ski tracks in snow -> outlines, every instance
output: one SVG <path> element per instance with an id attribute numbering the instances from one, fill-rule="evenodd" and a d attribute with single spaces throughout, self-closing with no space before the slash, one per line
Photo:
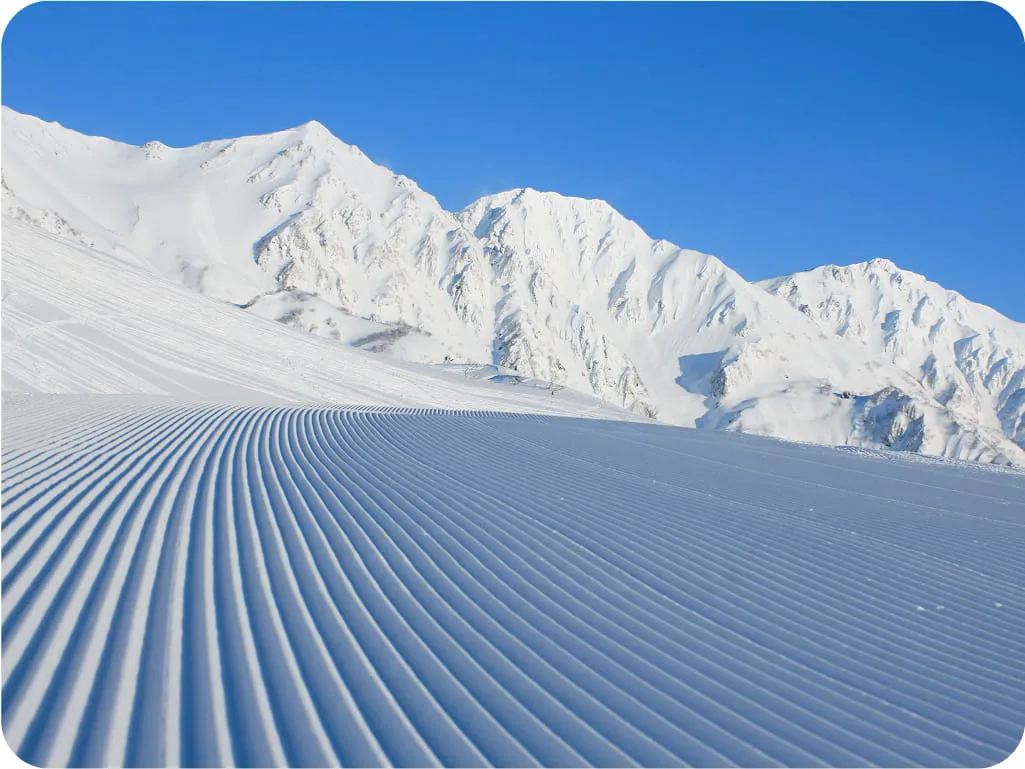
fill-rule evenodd
<path id="1" fill-rule="evenodd" d="M 7 740 L 24 759 L 39 765 L 325 766 L 423 765 L 990 765 L 1014 750 L 1025 723 L 1025 585 L 1019 561 L 1025 542 L 1025 476 L 949 472 L 770 441 L 643 425 L 482 412 L 165 404 L 143 399 L 79 398 L 5 419 L 3 453 L 3 726 Z"/>

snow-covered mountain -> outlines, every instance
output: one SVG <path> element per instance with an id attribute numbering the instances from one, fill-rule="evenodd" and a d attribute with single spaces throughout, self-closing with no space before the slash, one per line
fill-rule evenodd
<path id="1" fill-rule="evenodd" d="M 832 278 L 832 268 L 753 285 L 713 257 L 652 239 L 605 203 L 522 189 L 488 197 L 453 215 L 410 180 L 383 168 L 315 122 L 288 131 L 173 149 L 157 143 L 135 147 L 81 134 L 5 109 L 3 140 L 3 213 L 136 266 L 151 269 L 202 293 L 312 333 L 425 364 L 455 361 L 490 364 L 526 377 L 552 381 L 669 423 L 753 432 L 812 442 L 895 448 L 966 459 L 1025 464 L 1025 327 L 916 277 L 877 262 L 847 269 L 848 283 Z"/>
<path id="2" fill-rule="evenodd" d="M 640 228 L 603 203 L 523 190 L 480 200 L 460 216 L 484 243 L 489 262 L 510 299 L 509 320 L 495 331 L 500 341 L 517 352 L 507 363 L 546 378 L 545 341 L 559 353 L 559 360 L 587 360 L 574 345 L 576 328 L 599 328 L 606 346 L 597 355 L 599 361 L 626 360 L 617 368 L 637 390 L 617 389 L 614 377 L 591 377 L 594 392 L 638 395 L 668 422 L 767 434 L 806 441 L 871 445 L 988 459 L 1015 455 L 1018 450 L 999 435 L 984 439 L 941 407 L 906 370 L 854 344 L 829 336 L 815 323 L 758 286 L 750 284 L 716 258 L 648 238 Z"/>
<path id="3" fill-rule="evenodd" d="M 3 160 L 4 212 L 89 246 L 153 268 L 206 295 L 247 306 L 258 314 L 283 313 L 293 324 L 327 336 L 345 336 L 353 319 L 363 318 L 411 333 L 429 328 L 441 345 L 465 357 L 482 358 L 488 353 L 484 323 L 461 297 L 488 289 L 478 245 L 437 202 L 410 181 L 372 163 L 357 148 L 342 144 L 317 122 L 265 136 L 210 142 L 179 151 L 154 142 L 139 148 L 83 135 L 4 109 Z M 428 355 L 439 352 L 428 344 Z"/>
<path id="4" fill-rule="evenodd" d="M 975 303 L 917 274 L 902 270 L 887 259 L 875 259 L 861 264 L 844 267 L 830 265 L 814 270 L 761 282 L 763 288 L 783 298 L 817 324 L 826 333 L 858 344 L 877 358 L 889 360 L 914 375 L 931 396 L 963 424 L 972 424 L 977 434 L 1009 438 L 1019 446 L 1025 446 L 1025 325 L 1011 321 L 987 306 Z"/>

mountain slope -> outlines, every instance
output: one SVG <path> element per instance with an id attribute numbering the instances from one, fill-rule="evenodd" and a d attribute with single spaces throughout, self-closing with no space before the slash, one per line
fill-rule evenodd
<path id="1" fill-rule="evenodd" d="M 785 299 L 829 334 L 856 343 L 874 356 L 885 359 L 914 374 L 927 392 L 962 422 L 974 424 L 979 434 L 1008 438 L 1025 448 L 1025 324 L 1015 323 L 986 306 L 977 304 L 914 273 L 901 270 L 888 260 L 879 259 L 845 267 L 831 266 L 761 282 L 762 288 Z"/>
<path id="2" fill-rule="evenodd" d="M 652 239 L 606 204 L 522 189 L 482 199 L 458 214 L 449 213 L 410 180 L 375 164 L 315 122 L 284 132 L 173 149 L 154 143 L 138 148 L 80 134 L 5 109 L 3 183 L 4 217 L 22 220 L 137 266 L 146 267 L 209 296 L 317 335 L 419 362 L 457 361 L 497 366 L 516 375 L 549 381 L 669 423 L 761 433 L 804 441 L 894 448 L 983 461 L 1025 463 L 1022 380 L 1011 374 L 999 396 L 969 408 L 947 397 L 903 357 L 888 357 L 807 317 L 786 297 L 747 282 L 715 258 Z"/>
<path id="3" fill-rule="evenodd" d="M 358 149 L 339 142 L 317 122 L 265 136 L 211 142 L 176 150 L 153 142 L 140 148 L 83 135 L 4 109 L 3 178 L 5 213 L 138 264 L 142 263 L 206 295 L 240 304 L 257 304 L 268 294 L 286 293 L 299 310 L 291 320 L 302 326 L 306 295 L 317 295 L 342 313 L 414 330 L 428 328 L 460 357 L 479 359 L 486 355 L 488 332 L 478 314 L 483 301 L 468 303 L 464 296 L 486 296 L 489 286 L 481 268 L 480 247 L 435 200 L 410 181 L 370 162 Z"/>
<path id="4" fill-rule="evenodd" d="M 589 383 L 596 392 L 613 390 L 626 404 L 639 393 L 663 419 L 674 423 L 740 430 L 809 441 L 884 446 L 973 459 L 1023 461 L 1021 449 L 999 431 L 976 432 L 973 414 L 957 414 L 940 402 L 898 362 L 885 360 L 860 344 L 837 338 L 783 300 L 746 281 L 716 258 L 651 238 L 603 202 L 574 199 L 527 189 L 484 198 L 459 215 L 483 242 L 486 256 L 508 297 L 505 321 L 495 335 L 510 353 L 505 362 L 545 379 L 558 362 L 588 363 L 589 347 L 576 341 L 577 328 L 600 328 L 602 335 L 597 359 L 606 368 L 589 368 Z M 554 365 L 543 354 L 555 349 Z"/>
<path id="5" fill-rule="evenodd" d="M 494 372 L 423 366 L 373 354 L 302 332 L 199 295 L 146 269 L 45 233 L 27 223 L 5 220 L 3 230 L 2 320 L 3 344 L 3 391 L 27 393 L 160 395 L 196 399 L 214 398 L 244 403 L 322 403 L 352 405 L 481 409 L 639 420 L 631 413 L 567 389 L 554 394 L 528 381 L 516 387 L 487 379 Z"/>

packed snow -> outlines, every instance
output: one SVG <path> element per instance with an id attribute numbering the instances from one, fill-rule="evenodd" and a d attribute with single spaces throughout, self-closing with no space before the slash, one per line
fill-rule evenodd
<path id="1" fill-rule="evenodd" d="M 654 240 L 606 203 L 523 189 L 483 198 L 459 213 L 450 213 L 411 180 L 380 166 L 315 122 L 264 136 L 216 140 L 180 150 L 154 142 L 138 147 L 89 136 L 4 109 L 3 204 L 4 213 L 141 270 L 147 268 L 194 291 L 315 335 L 413 363 L 494 365 L 516 378 L 544 381 L 671 424 L 762 434 L 832 445 L 897 449 L 959 459 L 1025 465 L 1025 327 L 879 259 L 849 268 L 830 268 L 752 285 L 714 257 Z"/>
<path id="2" fill-rule="evenodd" d="M 6 395 L 3 428 L 3 718 L 5 738 L 27 762 L 50 766 L 614 765 L 619 766 L 989 766 L 1007 756 L 1021 740 L 1025 699 L 1024 474 L 926 463 L 898 463 L 815 446 L 645 424 L 480 412 L 214 404 L 143 396 L 45 396 Z"/>

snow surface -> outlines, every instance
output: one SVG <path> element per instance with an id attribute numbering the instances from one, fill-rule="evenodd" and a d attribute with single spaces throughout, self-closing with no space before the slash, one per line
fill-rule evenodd
<path id="1" fill-rule="evenodd" d="M 524 191 L 493 197 L 458 215 L 312 124 L 288 132 L 176 150 L 154 144 L 134 149 L 4 111 L 2 313 L 2 714 L 5 739 L 34 765 L 506 765 L 987 766 L 1007 756 L 1021 739 L 1025 704 L 1025 472 L 955 459 L 1014 459 L 1015 411 L 1015 325 L 968 306 L 962 324 L 977 336 L 942 337 L 955 359 L 936 353 L 937 382 L 944 376 L 998 415 L 988 422 L 937 401 L 937 387 L 906 372 L 925 349 L 915 334 L 898 355 L 881 356 L 871 333 L 849 337 L 770 287 L 748 284 L 716 259 L 652 240 L 604 204 Z M 665 419 L 851 445 L 833 448 L 652 424 L 653 410 Z M 851 312 L 901 329 L 884 296 Z M 943 460 L 879 450 L 882 445 L 949 456 Z M 1010 363 L 998 366 L 990 351 L 1008 346 Z"/>
<path id="2" fill-rule="evenodd" d="M 974 423 L 976 432 L 997 442 L 1004 436 L 1025 447 L 1025 325 L 1011 321 L 990 308 L 968 300 L 915 273 L 900 270 L 889 260 L 875 259 L 862 264 L 844 267 L 830 266 L 762 282 L 763 287 L 786 300 L 831 335 L 853 341 L 877 357 L 886 359 L 913 373 L 932 397 L 963 423 Z"/>
<path id="3" fill-rule="evenodd" d="M 302 765 L 987 766 L 1007 757 L 1021 738 L 1025 701 L 1025 589 L 1022 572 L 1025 474 L 924 462 L 897 463 L 826 448 L 638 423 L 491 413 L 396 409 L 219 405 L 149 397 L 6 394 L 3 425 L 3 720 L 5 737 L 20 756 L 36 765 Z"/>
<path id="4" fill-rule="evenodd" d="M 455 215 L 413 182 L 378 165 L 315 122 L 269 135 L 212 141 L 179 150 L 153 142 L 138 148 L 83 134 L 3 109 L 3 203 L 5 223 L 15 218 L 104 254 L 113 270 L 105 291 L 115 297 L 123 293 L 112 266 L 149 270 L 204 294 L 298 329 L 412 362 L 493 365 L 517 377 L 553 382 L 645 416 L 674 424 L 771 435 L 800 441 L 904 450 L 954 458 L 1025 465 L 1025 327 L 879 259 L 844 269 L 853 279 L 836 281 L 831 267 L 758 285 L 749 283 L 716 258 L 651 238 L 605 203 L 522 189 L 484 198 Z M 23 377 L 21 385 L 47 392 L 46 383 Z"/>
<path id="5" fill-rule="evenodd" d="M 3 232 L 3 391 L 78 394 L 155 394 L 249 402 L 319 402 L 350 405 L 380 405 L 513 411 L 637 420 L 642 417 L 567 389 L 553 393 L 537 381 L 513 387 L 481 377 L 473 366 L 422 366 L 370 353 L 296 330 L 200 295 L 147 270 L 53 236 L 22 222 L 5 221 Z"/>

